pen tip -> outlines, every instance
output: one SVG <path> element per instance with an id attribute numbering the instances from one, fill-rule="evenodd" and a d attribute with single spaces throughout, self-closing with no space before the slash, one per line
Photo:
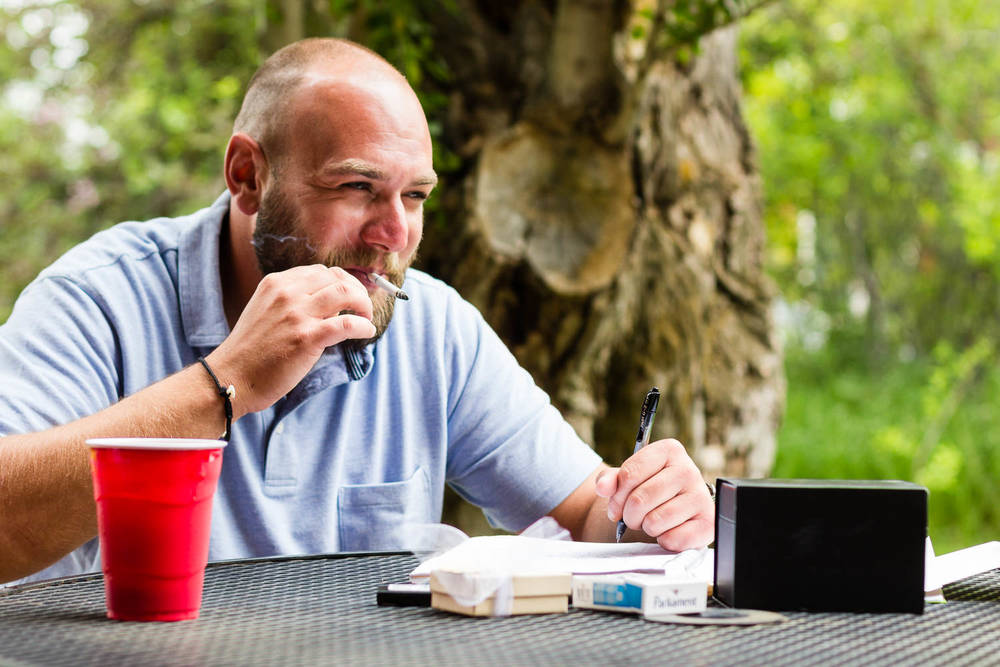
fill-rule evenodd
<path id="1" fill-rule="evenodd" d="M 405 300 L 409 300 L 409 298 L 407 294 L 401 291 L 398 291 L 396 295 L 398 299 Z"/>

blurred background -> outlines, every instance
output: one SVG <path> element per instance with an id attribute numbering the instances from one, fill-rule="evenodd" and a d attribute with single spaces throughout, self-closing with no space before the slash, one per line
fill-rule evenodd
<path id="1" fill-rule="evenodd" d="M 782 291 L 777 310 L 785 345 L 788 396 L 773 475 L 784 476 L 909 479 L 930 488 L 930 533 L 938 552 L 997 538 L 1000 533 L 1000 372 L 997 365 L 997 306 L 1000 265 L 1000 97 L 1000 4 L 965 0 L 915 2 L 853 1 L 811 2 L 797 1 L 776 4 L 748 18 L 742 27 L 740 66 L 746 117 L 757 144 L 764 188 L 769 270 Z"/>
<path id="2" fill-rule="evenodd" d="M 710 478 L 717 475 L 912 480 L 930 489 L 930 534 L 939 553 L 1000 537 L 1000 430 L 997 308 L 1000 288 L 1000 4 L 983 0 L 617 1 L 582 15 L 568 2 L 396 2 L 369 0 L 0 1 L 0 322 L 7 320 L 19 291 L 64 250 L 115 222 L 191 212 L 209 204 L 224 187 L 220 162 L 246 82 L 269 52 L 304 35 L 346 36 L 373 47 L 402 70 L 418 90 L 430 118 L 442 187 L 429 204 L 422 267 L 449 280 L 480 308 L 575 426 L 613 464 L 629 451 L 643 389 L 656 382 L 668 394 L 655 436 L 680 436 Z M 456 508 L 456 522 L 471 532 L 486 530 Z M 541 222 L 532 234 L 509 226 L 533 216 Z M 561 231 L 539 246 L 540 228 Z"/>

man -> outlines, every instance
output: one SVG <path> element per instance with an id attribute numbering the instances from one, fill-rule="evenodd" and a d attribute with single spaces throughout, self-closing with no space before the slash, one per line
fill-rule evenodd
<path id="1" fill-rule="evenodd" d="M 430 135 L 420 103 L 403 77 L 383 59 L 362 47 L 339 40 L 304 40 L 275 53 L 252 79 L 223 161 L 227 191 L 212 206 L 188 217 L 117 225 L 70 251 L 24 290 L 0 338 L 0 581 L 56 576 L 99 568 L 95 512 L 85 439 L 100 436 L 217 438 L 228 426 L 212 370 L 223 385 L 234 385 L 232 430 L 213 511 L 210 559 L 328 551 L 400 548 L 404 526 L 439 521 L 444 483 L 481 507 L 494 524 L 516 531 L 549 514 L 580 540 L 610 540 L 621 516 L 630 528 L 672 550 L 706 545 L 712 537 L 713 504 L 699 473 L 678 441 L 653 442 L 618 469 L 608 468 L 571 430 L 474 309 L 447 286 L 409 267 L 422 235 L 422 204 L 435 186 Z M 399 305 L 372 282 L 372 272 L 404 286 L 411 299 Z"/>

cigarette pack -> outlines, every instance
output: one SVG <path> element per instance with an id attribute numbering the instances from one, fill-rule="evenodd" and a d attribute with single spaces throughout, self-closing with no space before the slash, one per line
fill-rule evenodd
<path id="1" fill-rule="evenodd" d="M 708 582 L 696 579 L 665 575 L 627 573 L 599 575 L 575 575 L 572 582 L 574 607 L 636 613 L 641 613 L 646 616 L 697 612 L 706 609 Z"/>

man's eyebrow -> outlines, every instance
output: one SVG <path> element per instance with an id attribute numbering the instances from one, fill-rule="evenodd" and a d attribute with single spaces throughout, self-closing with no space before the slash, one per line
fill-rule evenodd
<path id="1" fill-rule="evenodd" d="M 436 186 L 438 182 L 438 178 L 435 172 L 431 171 L 429 174 L 419 177 L 410 183 L 411 186 L 420 186 L 425 185 Z"/>
<path id="2" fill-rule="evenodd" d="M 377 181 L 389 180 L 386 172 L 377 166 L 363 160 L 355 159 L 348 159 L 342 161 L 325 165 L 321 169 L 321 175 L 328 176 L 359 175 Z M 435 186 L 438 182 L 438 176 L 432 171 L 411 181 L 410 186 L 421 186 L 426 185 Z"/>
<path id="3" fill-rule="evenodd" d="M 349 159 L 325 165 L 321 168 L 321 174 L 328 176 L 351 175 L 360 175 L 375 180 L 387 180 L 387 176 L 385 172 L 376 166 L 363 160 L 353 159 Z"/>

